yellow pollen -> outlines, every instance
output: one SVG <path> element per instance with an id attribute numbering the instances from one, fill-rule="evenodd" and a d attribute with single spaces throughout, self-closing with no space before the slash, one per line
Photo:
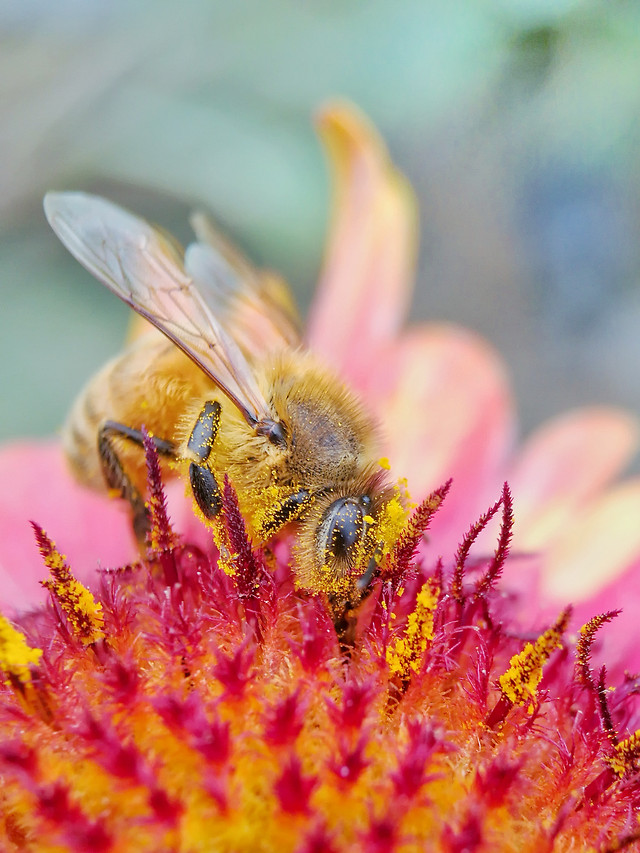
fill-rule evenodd
<path id="1" fill-rule="evenodd" d="M 250 517 L 252 525 L 260 538 L 268 538 L 265 532 L 272 528 L 278 512 L 287 498 L 291 496 L 291 489 L 285 489 L 273 484 L 264 489 L 251 490 L 250 499 L 246 507 L 241 504 L 241 509 L 246 520 Z M 291 516 L 291 520 L 295 519 L 295 514 Z"/>
<path id="2" fill-rule="evenodd" d="M 616 745 L 614 754 L 606 759 L 608 764 L 618 777 L 622 777 L 626 774 L 637 770 L 637 761 L 640 756 L 640 730 L 638 730 L 630 736 Z"/>
<path id="3" fill-rule="evenodd" d="M 407 510 L 400 499 L 399 494 L 397 494 L 384 504 L 378 516 L 377 525 L 375 536 L 378 543 L 382 551 L 387 553 L 392 551 L 393 547 L 405 528 L 407 521 Z"/>
<path id="4" fill-rule="evenodd" d="M 74 578 L 62 555 L 56 549 L 52 542 L 50 552 L 43 554 L 45 562 L 51 573 L 51 579 L 42 582 L 43 586 L 49 590 L 56 600 L 60 608 L 65 613 L 71 633 L 85 645 L 92 644 L 105 637 L 104 628 L 104 621 L 101 603 L 97 602 L 90 591 L 82 584 Z"/>
<path id="5" fill-rule="evenodd" d="M 409 678 L 412 672 L 418 672 L 425 652 L 433 638 L 434 612 L 437 606 L 440 594 L 440 588 L 435 579 L 431 578 L 425 582 L 416 597 L 416 605 L 414 611 L 409 615 L 403 636 L 396 637 L 387 649 L 386 658 L 391 673 L 405 679 Z M 395 613 L 391 613 L 391 621 L 395 620 Z"/>
<path id="6" fill-rule="evenodd" d="M 561 647 L 561 640 L 568 617 L 568 613 L 564 612 L 554 626 L 546 631 L 533 643 L 527 643 L 522 651 L 511 658 L 509 669 L 498 679 L 503 695 L 515 705 L 523 706 L 529 703 L 529 712 L 533 713 L 533 705 L 530 701 L 537 697 L 537 690 L 543 674 L 543 667 L 553 650 Z"/>

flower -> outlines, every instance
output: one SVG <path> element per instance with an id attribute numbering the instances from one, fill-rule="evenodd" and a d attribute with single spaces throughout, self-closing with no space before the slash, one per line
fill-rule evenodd
<path id="1" fill-rule="evenodd" d="M 17 526 L 29 503 L 39 555 L 51 574 L 40 587 L 50 602 L 10 621 L 0 618 L 2 820 L 0 838 L 8 850 L 124 851 L 129 850 L 313 851 L 622 849 L 640 840 L 635 814 L 640 802 L 637 679 L 621 670 L 633 660 L 614 631 L 622 620 L 607 596 L 622 582 L 628 605 L 640 540 L 630 521 L 639 489 L 634 482 L 606 491 L 634 447 L 636 426 L 627 415 L 605 409 L 574 413 L 544 429 L 517 455 L 512 450 L 513 412 L 502 365 L 486 344 L 467 332 L 434 324 L 398 334 L 408 298 L 415 225 L 412 194 L 364 117 L 344 105 L 332 105 L 318 119 L 336 174 L 335 218 L 319 295 L 309 324 L 309 343 L 353 383 L 381 417 L 391 468 L 407 472 L 416 505 L 398 537 L 379 556 L 379 574 L 360 610 L 334 622 L 324 599 L 297 588 L 284 547 L 270 551 L 250 543 L 232 484 L 225 481 L 215 547 L 178 492 L 166 498 L 152 441 L 146 440 L 152 531 L 147 552 L 139 558 L 120 510 L 70 483 L 55 444 L 8 449 L 0 459 L 14 514 L 1 507 L 0 554 L 4 605 L 34 605 L 42 563 L 35 566 Z M 566 600 L 578 601 L 576 611 L 552 601 L 566 590 L 567 566 L 574 572 Z M 98 552 L 112 570 L 95 573 Z M 59 537 L 69 557 L 62 556 L 48 534 Z M 609 672 L 594 661 L 610 651 Z M 542 594 L 540 609 L 530 605 L 533 590 Z M 573 639 L 570 625 L 583 626 Z"/>
<path id="2" fill-rule="evenodd" d="M 34 524 L 39 550 L 50 572 L 51 604 L 13 626 L 0 619 L 0 666 L 6 675 L 0 698 L 3 803 L 0 839 L 7 850 L 139 851 L 310 851 L 618 849 L 640 837 L 633 815 L 640 802 L 640 731 L 627 735 L 638 681 L 630 679 L 609 697 L 606 674 L 593 672 L 591 653 L 595 634 L 616 616 L 607 612 L 585 624 L 576 647 L 567 637 L 570 607 L 534 638 L 520 636 L 511 602 L 495 590 L 508 553 L 513 520 L 509 489 L 464 537 L 451 568 L 415 559 L 418 543 L 446 497 L 450 483 L 421 502 L 395 545 L 381 557 L 381 576 L 359 619 L 354 640 L 341 644 L 322 600 L 296 589 L 288 565 L 250 544 L 231 483 L 223 485 L 223 511 L 217 532 L 219 557 L 186 544 L 170 528 L 154 443 L 146 437 L 153 544 L 139 564 L 103 575 L 97 596 L 81 585 L 44 530 Z M 470 546 L 491 518 L 502 516 L 494 558 L 478 566 L 469 559 Z"/>

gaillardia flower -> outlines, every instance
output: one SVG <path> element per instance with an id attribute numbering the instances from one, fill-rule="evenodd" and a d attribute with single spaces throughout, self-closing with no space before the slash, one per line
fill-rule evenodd
<path id="1" fill-rule="evenodd" d="M 610 600 L 596 604 L 594 594 L 626 580 L 631 591 L 640 535 L 631 522 L 640 490 L 634 482 L 606 492 L 635 445 L 635 424 L 615 411 L 575 413 L 536 435 L 519 455 L 511 454 L 512 412 L 502 367 L 485 344 L 463 331 L 434 325 L 399 336 L 399 324 L 408 298 L 414 228 L 413 196 L 364 118 L 342 105 L 328 108 L 319 119 L 336 174 L 336 216 L 319 296 L 310 321 L 308 343 L 333 363 L 376 410 L 383 426 L 392 471 L 406 474 L 415 505 L 385 540 L 368 593 L 345 631 L 336 628 L 328 602 L 332 591 L 312 595 L 292 575 L 287 541 L 259 547 L 249 537 L 233 483 L 225 477 L 213 530 L 202 527 L 178 490 L 166 496 L 153 440 L 145 434 L 151 532 L 144 553 L 138 556 L 122 513 L 96 496 L 84 493 L 65 474 L 57 445 L 9 449 L 0 457 L 2 479 L 19 469 L 11 488 L 12 517 L 2 508 L 0 555 L 5 614 L 0 620 L 2 849 L 32 851 L 605 851 L 640 848 L 639 680 L 624 669 L 635 662 L 618 637 L 596 650 L 622 620 Z M 34 585 L 42 576 L 18 530 L 17 513 L 32 514 L 37 553 L 50 574 L 39 587 L 49 597 L 46 605 L 15 615 L 38 602 Z"/>

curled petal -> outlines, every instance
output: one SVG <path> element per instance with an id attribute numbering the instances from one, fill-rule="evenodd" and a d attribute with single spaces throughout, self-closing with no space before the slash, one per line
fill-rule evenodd
<path id="1" fill-rule="evenodd" d="M 402 175 L 395 169 L 375 128 L 353 106 L 333 102 L 318 114 L 317 126 L 328 155 L 333 179 L 333 208 L 328 247 L 316 298 L 311 312 L 308 330 L 308 344 L 353 382 L 364 367 L 370 369 L 372 355 L 379 346 L 396 335 L 404 319 L 411 293 L 417 238 L 417 208 L 412 190 Z"/>
<path id="2" fill-rule="evenodd" d="M 587 502 L 602 492 L 626 466 L 635 452 L 638 442 L 638 423 L 630 414 L 614 409 L 590 408 L 569 413 L 538 430 L 525 445 L 509 478 L 514 493 L 518 525 L 515 537 L 515 547 L 525 551 L 535 551 L 547 545 L 561 533 Z"/>

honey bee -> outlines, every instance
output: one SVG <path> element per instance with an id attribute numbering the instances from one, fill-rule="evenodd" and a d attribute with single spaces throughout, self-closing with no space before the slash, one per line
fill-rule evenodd
<path id="1" fill-rule="evenodd" d="M 200 215 L 192 220 L 197 239 L 185 250 L 146 221 L 97 196 L 79 193 L 48 193 L 44 202 L 46 216 L 58 238 L 83 266 L 146 320 L 145 330 L 91 379 L 74 405 L 63 428 L 63 443 L 72 471 L 83 484 L 123 497 L 130 504 L 135 532 L 142 544 L 148 529 L 148 511 L 145 505 L 145 460 L 141 450 L 143 425 L 151 434 L 169 476 L 181 475 L 190 486 L 196 511 L 207 523 L 214 524 L 222 509 L 220 482 L 228 474 L 253 541 L 264 544 L 289 524 L 295 528 L 293 558 L 298 584 L 309 591 L 327 593 L 337 619 L 362 599 L 376 570 L 381 520 L 395 494 L 379 461 L 375 424 L 355 394 L 303 347 L 295 312 L 285 284 L 273 274 L 259 272 Z"/>

